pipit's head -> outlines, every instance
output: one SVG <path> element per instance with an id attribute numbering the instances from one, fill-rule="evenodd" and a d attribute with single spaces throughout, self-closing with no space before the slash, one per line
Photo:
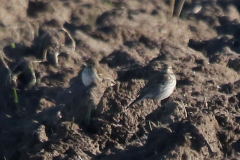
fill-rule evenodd
<path id="1" fill-rule="evenodd" d="M 163 72 L 168 73 L 172 73 L 173 71 L 172 70 L 172 66 L 169 64 L 163 64 L 162 68 L 163 70 Z"/>
<path id="2" fill-rule="evenodd" d="M 86 62 L 87 66 L 90 67 L 95 67 L 96 65 L 96 63 L 93 59 L 89 58 Z"/>

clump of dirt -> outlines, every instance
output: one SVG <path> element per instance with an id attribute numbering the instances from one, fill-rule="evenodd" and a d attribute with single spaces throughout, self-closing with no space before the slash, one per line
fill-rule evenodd
<path id="1" fill-rule="evenodd" d="M 217 159 L 233 159 L 239 157 L 240 147 L 240 120 L 239 107 L 240 103 L 239 46 L 239 16 L 240 4 L 238 0 L 226 1 L 219 0 L 199 1 L 186 0 L 180 17 L 171 17 L 171 4 L 169 0 L 160 1 L 152 0 L 148 1 L 88 0 L 53 1 L 43 0 L 21 0 L 17 2 L 10 0 L 2 2 L 0 18 L 0 54 L 1 58 L 0 69 L 1 74 L 0 97 L 0 140 L 1 144 L 0 157 L 4 159 L 100 159 Z M 139 90 L 145 86 L 151 76 L 161 69 L 163 63 L 170 63 L 177 78 L 177 85 L 172 95 L 161 103 L 148 99 L 142 101 L 129 108 L 125 107 L 136 98 Z M 81 79 L 82 71 L 86 66 L 85 62 L 89 57 L 99 60 L 100 64 L 110 75 L 116 79 L 116 84 L 112 85 L 107 81 L 97 81 L 89 86 L 85 86 Z"/>

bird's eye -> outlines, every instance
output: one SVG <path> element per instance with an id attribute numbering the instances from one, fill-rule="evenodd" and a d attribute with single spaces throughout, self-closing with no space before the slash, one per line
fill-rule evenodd
<path id="1" fill-rule="evenodd" d="M 163 67 L 163 68 L 167 69 L 165 68 L 168 68 L 168 65 L 164 64 Z"/>

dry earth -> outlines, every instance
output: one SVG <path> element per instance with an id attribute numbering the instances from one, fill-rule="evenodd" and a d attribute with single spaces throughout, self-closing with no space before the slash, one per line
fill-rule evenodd
<path id="1" fill-rule="evenodd" d="M 169 0 L 26 0 L 2 0 L 0 7 L 0 54 L 1 58 L 0 67 L 0 159 L 7 160 L 56 160 L 75 159 L 86 160 L 91 159 L 106 160 L 139 159 L 137 160 L 174 159 L 190 160 L 197 159 L 237 159 L 240 155 L 240 55 L 240 15 L 240 0 L 186 0 L 180 18 L 170 16 L 170 4 Z M 177 77 L 177 86 L 173 93 L 170 97 L 159 104 L 151 100 L 144 100 L 126 111 L 125 106 L 136 97 L 138 92 L 148 80 L 159 68 L 158 62 L 171 64 Z M 100 59 L 100 65 L 108 71 L 118 81 L 114 86 L 110 86 L 108 81 L 99 82 L 86 88 L 81 81 L 81 71 L 85 66 L 85 62 L 89 57 Z M 198 6 L 202 7 L 200 11 L 196 12 Z"/>

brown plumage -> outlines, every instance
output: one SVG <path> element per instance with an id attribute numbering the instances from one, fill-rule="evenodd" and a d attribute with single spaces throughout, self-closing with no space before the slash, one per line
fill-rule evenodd
<path id="1" fill-rule="evenodd" d="M 82 80 L 85 86 L 88 86 L 93 83 L 96 79 L 100 81 L 105 80 L 105 79 L 109 80 L 113 83 L 115 84 L 115 82 L 111 75 L 110 75 L 100 66 L 98 62 L 92 59 L 88 59 L 86 62 L 87 66 L 86 69 L 85 67 L 82 73 Z"/>
<path id="2" fill-rule="evenodd" d="M 176 78 L 172 70 L 172 69 L 171 65 L 169 65 L 165 64 L 164 66 L 163 64 L 163 71 L 158 71 L 160 72 L 151 77 L 145 87 L 141 89 L 139 93 L 137 98 L 133 102 L 128 105 L 128 107 L 130 107 L 134 104 L 145 99 L 154 99 L 160 101 L 169 97 L 172 93 L 176 85 Z"/>

